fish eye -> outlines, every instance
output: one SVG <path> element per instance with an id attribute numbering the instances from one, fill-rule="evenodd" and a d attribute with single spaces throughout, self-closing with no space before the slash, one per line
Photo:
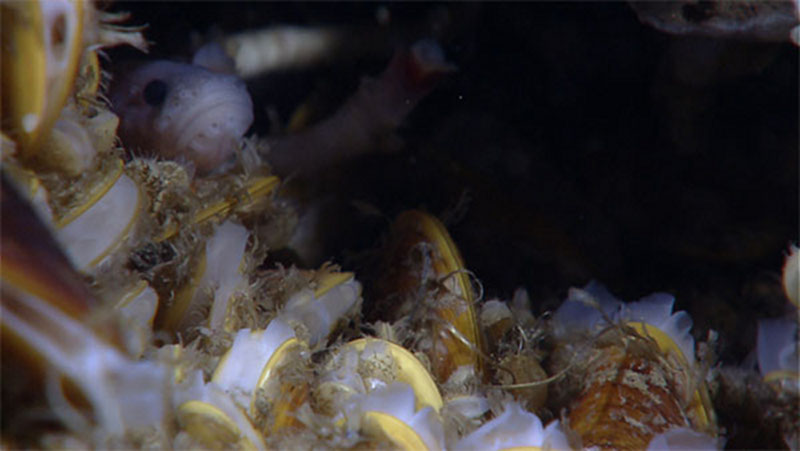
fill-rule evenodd
<path id="1" fill-rule="evenodd" d="M 149 82 L 148 82 L 143 91 L 143 97 L 146 103 L 152 106 L 160 106 L 165 100 L 168 90 L 168 85 L 163 80 L 155 79 Z"/>

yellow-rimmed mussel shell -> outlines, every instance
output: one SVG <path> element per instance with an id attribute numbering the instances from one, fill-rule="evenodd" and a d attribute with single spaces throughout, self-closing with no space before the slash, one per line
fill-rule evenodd
<path id="1" fill-rule="evenodd" d="M 366 362 L 374 362 L 364 364 L 364 376 L 382 379 L 387 378 L 382 382 L 398 381 L 403 382 L 411 386 L 415 394 L 415 405 L 417 410 L 429 406 L 438 412 L 442 408 L 443 402 L 436 385 L 427 369 L 410 351 L 394 343 L 376 338 L 363 338 L 349 342 L 341 348 L 338 352 L 349 352 L 354 351 Z M 369 368 L 375 370 L 375 374 L 368 374 Z M 387 367 L 381 367 L 381 360 Z"/>
<path id="2" fill-rule="evenodd" d="M 130 244 L 129 239 L 143 209 L 144 200 L 138 186 L 131 178 L 124 174 L 122 160 L 114 159 L 104 169 L 104 176 L 80 194 L 79 201 L 61 217 L 56 220 L 55 225 L 57 230 L 56 235 L 66 250 L 76 267 L 84 271 L 96 266 L 119 248 Z"/>
<path id="3" fill-rule="evenodd" d="M 424 365 L 406 349 L 389 341 L 373 338 L 365 338 L 352 341 L 336 349 L 318 379 L 313 392 L 316 404 L 322 414 L 327 415 L 344 436 L 358 432 L 364 436 L 369 446 L 389 445 L 402 449 L 442 449 L 444 442 L 442 424 L 438 413 L 442 407 L 443 402 L 435 383 Z"/>
<path id="4" fill-rule="evenodd" d="M 694 341 L 689 333 L 692 323 L 686 312 L 672 312 L 674 298 L 660 292 L 635 302 L 625 304 L 612 297 L 604 287 L 592 282 L 584 289 L 571 289 L 569 297 L 554 315 L 555 335 L 560 344 L 554 357 L 555 371 L 567 370 L 567 378 L 559 384 L 559 392 L 578 392 L 568 402 L 570 428 L 580 436 L 584 447 L 596 446 L 605 449 L 641 449 L 646 447 L 654 437 L 673 429 L 688 428 L 698 432 L 711 444 L 716 434 L 715 416 L 699 366 L 695 360 Z"/>
<path id="5" fill-rule="evenodd" d="M 466 367 L 481 380 L 483 376 L 483 341 L 473 305 L 476 301 L 469 275 L 466 271 L 461 255 L 443 224 L 436 218 L 422 211 L 410 210 L 399 215 L 393 223 L 387 245 L 382 249 L 383 257 L 371 308 L 371 318 L 392 321 L 408 316 L 414 328 L 420 331 L 418 339 L 419 349 L 427 354 L 437 381 L 444 384 L 458 368 Z"/>
<path id="6" fill-rule="evenodd" d="M 98 440 L 108 437 L 120 437 L 131 431 L 143 428 L 161 428 L 168 415 L 165 404 L 168 372 L 160 362 L 133 359 L 123 348 L 123 337 L 116 328 L 116 316 L 104 309 L 62 252 L 48 230 L 8 184 L 3 176 L 1 226 L 3 244 L 0 248 L 0 273 L 2 277 L 2 290 L 0 300 L 2 307 L 3 355 L 21 354 L 24 362 L 34 358 L 39 368 L 32 380 L 47 379 L 47 399 L 55 415 L 73 434 L 87 436 L 95 426 L 100 433 Z M 6 362 L 13 372 L 4 372 L 4 382 L 9 382 L 8 376 L 25 377 L 24 365 L 10 364 L 13 359 Z M 15 409 L 24 408 L 16 404 Z"/>
<path id="7" fill-rule="evenodd" d="M 295 424 L 291 421 L 293 411 L 304 402 L 308 391 L 307 380 L 293 380 L 294 384 L 287 384 L 287 365 L 299 370 L 307 364 L 307 346 L 296 338 L 294 331 L 283 319 L 277 318 L 272 320 L 265 330 L 255 330 L 243 329 L 238 332 L 231 348 L 221 359 L 211 379 L 230 394 L 242 410 L 246 411 L 255 424 L 259 425 L 263 435 L 268 436 L 278 432 L 284 427 Z M 262 405 L 258 399 L 269 399 L 269 405 Z M 297 391 L 302 393 L 299 399 L 293 398 Z"/>
<path id="8" fill-rule="evenodd" d="M 170 304 L 165 306 L 157 320 L 160 325 L 167 330 L 186 334 L 193 327 L 200 325 L 213 329 L 221 330 L 225 328 L 233 296 L 249 284 L 245 274 L 245 254 L 249 233 L 244 227 L 233 222 L 227 221 L 216 228 L 212 236 L 207 240 L 194 260 L 191 274 L 183 283 L 182 288 L 178 291 Z"/>
<path id="9" fill-rule="evenodd" d="M 313 376 L 309 349 L 326 347 L 329 333 L 335 329 L 340 320 L 360 305 L 360 285 L 351 273 L 340 273 L 325 267 L 316 274 L 317 288 L 308 287 L 300 290 L 290 297 L 278 314 L 269 323 L 266 329 L 241 329 L 236 332 L 232 345 L 220 359 L 209 383 L 222 389 L 236 405 L 238 410 L 245 413 L 256 430 L 271 443 L 280 441 L 304 428 L 298 409 L 309 408 Z M 231 424 L 233 413 L 228 413 L 228 422 L 220 420 L 219 424 Z M 233 437 L 229 426 L 222 435 Z M 198 441 L 208 442 L 211 438 L 199 436 Z M 197 435 L 187 428 L 189 435 Z"/>
<path id="10" fill-rule="evenodd" d="M 72 87 L 83 45 L 84 9 L 89 3 L 78 0 L 49 0 L 45 1 L 10 1 L 0 4 L 2 20 L 2 103 L 3 131 L 16 141 L 23 153 L 29 157 L 35 154 L 40 140 L 58 117 Z"/>
<path id="11" fill-rule="evenodd" d="M 196 372 L 176 390 L 173 403 L 176 407 L 176 415 L 182 430 L 188 435 L 188 439 L 182 443 L 178 442 L 178 447 L 194 447 L 199 446 L 211 449 L 227 449 L 235 447 L 241 449 L 265 449 L 263 438 L 254 428 L 249 418 L 228 392 L 214 382 L 204 383 L 201 372 Z"/>
<path id="12" fill-rule="evenodd" d="M 220 199 L 214 199 L 196 211 L 187 225 L 194 226 L 209 222 L 214 219 L 225 218 L 235 211 L 250 209 L 272 193 L 279 184 L 280 180 L 274 176 L 254 176 L 246 181 L 242 191 Z M 169 222 L 159 235 L 155 236 L 155 241 L 163 241 L 173 237 L 178 233 L 181 225 L 177 222 Z"/>
<path id="13" fill-rule="evenodd" d="M 199 195 L 193 191 L 185 171 L 172 162 L 150 163 L 141 160 L 133 160 L 134 177 L 143 184 L 152 201 L 150 212 L 156 223 L 152 239 L 136 251 L 147 259 L 160 248 L 176 254 L 166 265 L 156 266 L 151 277 L 165 282 L 158 288 L 168 295 L 168 302 L 160 309 L 156 322 L 161 327 L 171 332 L 185 333 L 191 328 L 198 326 L 233 332 L 242 327 L 234 312 L 238 302 L 252 295 L 249 274 L 260 261 L 259 238 L 252 227 L 246 228 L 241 222 L 241 214 L 257 215 L 269 207 L 270 195 L 280 182 L 275 176 L 246 176 L 226 175 L 220 180 L 205 181 L 210 187 Z M 213 189 L 219 185 L 226 185 L 226 190 Z M 142 268 L 149 271 L 153 268 Z"/>

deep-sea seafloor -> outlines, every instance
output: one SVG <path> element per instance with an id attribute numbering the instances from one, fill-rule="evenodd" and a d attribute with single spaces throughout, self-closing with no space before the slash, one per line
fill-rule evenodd
<path id="1" fill-rule="evenodd" d="M 116 124 L 103 99 L 106 81 L 96 86 L 81 73 L 52 134 L 31 140 L 3 129 L 3 199 L 3 327 L 2 440 L 4 446 L 351 447 L 503 448 L 517 445 L 642 447 L 665 428 L 684 432 L 658 437 L 653 447 L 677 443 L 734 448 L 799 448 L 797 374 L 767 376 L 758 343 L 773 342 L 783 371 L 797 371 L 797 308 L 787 298 L 781 270 L 798 233 L 798 48 L 786 41 L 667 34 L 642 23 L 625 3 L 434 4 L 116 3 L 107 6 L 106 26 L 75 48 L 95 42 L 143 44 L 132 37 L 139 31 L 150 42 L 148 55 L 127 46 L 102 48 L 98 66 L 81 61 L 74 68 L 102 68 L 114 77 L 132 59 L 187 58 L 204 43 L 263 28 L 327 31 L 339 38 L 322 56 L 244 77 L 254 105 L 254 120 L 240 158 L 228 173 L 196 174 L 184 163 L 132 156 L 115 137 Z M 361 77 L 379 75 L 395 52 L 423 38 L 436 40 L 454 67 L 374 151 L 310 172 L 274 178 L 268 155 L 247 160 L 259 136 L 287 136 L 320 123 L 357 91 Z M 632 387 L 668 411 L 642 401 L 617 411 L 592 399 Z M 45 158 L 29 149 L 73 149 L 76 135 L 99 155 L 85 160 Z M 15 62 L 4 55 L 3 93 L 9 92 Z M 44 215 L 42 230 L 12 189 Z M 120 232 L 103 245 L 94 228 Z M 122 197 L 96 211 L 104 192 Z M 789 342 L 767 336 L 781 327 L 788 331 Z M 51 38 L 71 37 L 69 20 Z M 131 18 L 118 23 L 110 13 L 130 10 Z M 645 422 L 636 410 L 658 411 Z M 518 430 L 538 432 L 527 437 L 513 437 Z M 90 232 L 76 226 L 84 216 Z M 143 30 L 122 27 L 147 23 Z"/>

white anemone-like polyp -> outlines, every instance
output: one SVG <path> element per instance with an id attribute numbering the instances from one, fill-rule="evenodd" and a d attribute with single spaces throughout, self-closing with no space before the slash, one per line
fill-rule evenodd
<path id="1" fill-rule="evenodd" d="M 262 436 L 254 428 L 251 422 L 242 409 L 236 403 L 231 395 L 213 381 L 205 383 L 201 370 L 196 370 L 185 378 L 173 391 L 172 401 L 182 427 L 197 439 L 209 441 L 215 446 L 219 447 L 218 441 L 225 437 L 236 439 L 240 447 L 247 449 L 266 449 Z M 229 442 L 221 446 L 233 446 Z"/>
<path id="2" fill-rule="evenodd" d="M 602 285 L 592 280 L 583 289 L 575 288 L 570 288 L 567 299 L 562 304 L 553 316 L 555 331 L 558 337 L 577 332 L 589 332 L 609 325 L 605 321 L 604 315 L 610 318 L 622 303 L 618 300 Z"/>
<path id="3" fill-rule="evenodd" d="M 214 299 L 209 317 L 209 326 L 213 329 L 223 329 L 231 299 L 237 288 L 243 286 L 246 282 L 243 272 L 245 248 L 249 237 L 248 229 L 240 225 L 227 221 L 218 227 L 214 234 L 206 244 L 206 268 L 201 286 L 211 288 L 214 292 Z"/>
<path id="4" fill-rule="evenodd" d="M 722 443 L 720 438 L 714 437 L 694 430 L 690 428 L 683 427 L 670 429 L 653 437 L 648 445 L 648 451 L 665 450 L 715 450 L 722 449 Z"/>
<path id="5" fill-rule="evenodd" d="M 317 298 L 311 289 L 303 289 L 292 296 L 287 302 L 285 307 L 279 317 L 288 322 L 296 322 L 305 325 L 309 333 L 308 346 L 314 347 L 329 334 L 340 318 L 355 306 L 361 295 L 361 285 L 354 277 L 335 286 Z"/>
<path id="6" fill-rule="evenodd" d="M 690 333 L 692 325 L 691 317 L 685 311 L 672 312 L 675 297 L 665 293 L 655 293 L 645 297 L 636 302 L 625 303 L 615 298 L 602 284 L 592 281 L 582 289 L 571 288 L 567 298 L 554 315 L 555 332 L 559 336 L 579 332 L 595 332 L 611 325 L 606 322 L 606 318 L 616 323 L 641 322 L 664 333 L 676 344 L 687 361 L 692 363 L 695 357 L 694 348 L 694 340 Z"/>
<path id="7" fill-rule="evenodd" d="M 441 450 L 444 446 L 444 432 L 440 417 L 432 407 L 428 406 L 415 411 L 415 396 L 412 387 L 405 383 L 395 381 L 385 386 L 377 388 L 366 395 L 355 395 L 349 399 L 348 416 L 360 416 L 362 429 L 368 429 L 373 433 L 378 430 L 398 447 L 410 449 L 419 449 L 419 444 L 430 450 Z"/>
<path id="8" fill-rule="evenodd" d="M 520 447 L 534 447 L 542 449 L 548 449 L 567 450 L 571 449 L 565 435 L 562 431 L 557 420 L 550 423 L 547 427 L 543 427 L 541 420 L 534 414 L 526 411 L 516 402 L 508 402 L 503 413 L 485 424 L 459 441 L 454 448 L 461 450 L 499 450 Z"/>
<path id="9" fill-rule="evenodd" d="M 668 335 L 678 346 L 688 362 L 693 362 L 695 358 L 694 345 L 694 340 L 690 333 L 693 324 L 690 316 L 684 311 L 672 312 L 675 299 L 671 295 L 664 293 L 655 293 L 641 299 L 637 302 L 628 303 L 623 305 L 615 319 L 630 322 L 642 322 L 653 326 Z"/>
<path id="10" fill-rule="evenodd" d="M 800 347 L 798 335 L 800 327 L 796 319 L 790 318 L 779 318 L 777 319 L 763 319 L 758 322 L 757 345 L 757 356 L 759 368 L 763 377 L 768 380 L 786 380 L 795 382 L 789 385 L 800 391 Z"/>
<path id="11" fill-rule="evenodd" d="M 246 408 L 250 403 L 263 369 L 277 349 L 285 342 L 295 337 L 293 329 L 287 324 L 279 319 L 273 319 L 265 330 L 240 329 L 237 333 L 232 346 L 220 361 L 211 380 L 232 395 L 239 405 Z"/>
<path id="12" fill-rule="evenodd" d="M 158 307 L 158 294 L 149 285 L 146 281 L 142 280 L 129 289 L 117 304 L 120 313 L 128 325 L 123 332 L 127 349 L 132 356 L 141 357 L 145 351 L 152 333 L 152 323 Z"/>

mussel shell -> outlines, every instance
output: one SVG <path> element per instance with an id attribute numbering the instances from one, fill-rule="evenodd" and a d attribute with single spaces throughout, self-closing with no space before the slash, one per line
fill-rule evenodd
<path id="1" fill-rule="evenodd" d="M 417 210 L 410 210 L 400 214 L 392 225 L 388 242 L 382 251 L 383 259 L 380 268 L 380 275 L 375 283 L 372 299 L 376 302 L 371 311 L 373 319 L 395 321 L 405 315 L 411 315 L 413 321 L 428 325 L 427 334 L 431 344 L 425 351 L 429 355 L 435 376 L 440 383 L 446 382 L 452 373 L 461 366 L 471 365 L 479 376 L 483 378 L 483 340 L 474 308 L 475 296 L 459 250 L 442 223 L 430 214 Z"/>
<path id="2" fill-rule="evenodd" d="M 4 67 L 2 73 L 2 104 L 3 130 L 16 141 L 24 157 L 35 155 L 42 137 L 46 134 L 60 114 L 75 79 L 83 43 L 84 9 L 89 3 L 79 0 L 50 0 L 46 1 L 13 1 L 0 3 L 2 22 L 2 58 Z"/>

